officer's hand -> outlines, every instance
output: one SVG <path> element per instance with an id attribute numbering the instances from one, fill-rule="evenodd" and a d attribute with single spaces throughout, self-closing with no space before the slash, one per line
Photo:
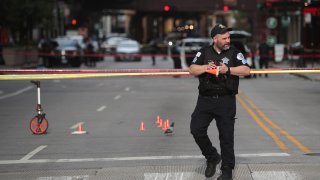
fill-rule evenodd
<path id="1" fill-rule="evenodd" d="M 207 70 L 216 69 L 217 66 L 212 62 L 209 62 L 207 65 Z"/>
<path id="2" fill-rule="evenodd" d="M 226 74 L 228 70 L 228 66 L 227 68 L 226 64 L 222 63 L 220 63 L 219 69 L 219 73 L 224 74 Z"/>

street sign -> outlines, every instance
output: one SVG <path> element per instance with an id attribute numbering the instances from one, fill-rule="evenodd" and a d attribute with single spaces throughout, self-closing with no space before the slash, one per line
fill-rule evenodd
<path id="1" fill-rule="evenodd" d="M 282 15 L 281 20 L 282 27 L 288 27 L 291 21 L 291 20 L 290 16 L 283 16 Z"/>
<path id="2" fill-rule="evenodd" d="M 272 35 L 267 35 L 266 39 L 266 43 L 270 46 L 274 46 L 274 45 L 276 42 L 276 36 Z"/>
<path id="3" fill-rule="evenodd" d="M 266 25 L 269 29 L 273 29 L 277 27 L 278 23 L 276 18 L 274 17 L 271 17 L 267 18 L 266 23 Z"/>
<path id="4" fill-rule="evenodd" d="M 283 44 L 275 44 L 274 48 L 275 52 L 275 62 L 279 62 L 283 61 L 284 55 L 284 51 L 285 45 Z"/>

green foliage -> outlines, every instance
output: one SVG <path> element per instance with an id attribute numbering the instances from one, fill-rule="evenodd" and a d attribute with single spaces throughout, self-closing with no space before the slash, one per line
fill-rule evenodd
<path id="1" fill-rule="evenodd" d="M 258 2 L 256 6 L 256 7 L 258 10 L 262 10 L 266 7 L 264 7 L 264 3 L 260 2 Z"/>
<path id="2" fill-rule="evenodd" d="M 40 24 L 43 20 L 52 17 L 54 4 L 54 0 L 1 0 L 0 3 L 0 25 L 12 29 L 17 29 L 36 24 Z"/>
<path id="3" fill-rule="evenodd" d="M 233 19 L 234 17 L 236 24 L 235 22 L 234 29 L 243 30 L 250 32 L 251 28 L 250 21 L 249 23 L 249 18 L 250 18 L 247 13 L 244 12 L 234 11 L 232 15 L 233 15 Z"/>
<path id="4" fill-rule="evenodd" d="M 49 28 L 52 24 L 53 10 L 56 5 L 56 0 L 0 0 L 0 27 L 6 28 L 10 31 L 12 36 L 16 41 L 16 43 L 23 45 L 29 44 L 31 39 L 32 29 L 35 27 L 40 26 L 44 28 Z"/>

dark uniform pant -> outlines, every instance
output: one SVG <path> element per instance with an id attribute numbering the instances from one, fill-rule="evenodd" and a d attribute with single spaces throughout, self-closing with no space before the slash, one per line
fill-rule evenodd
<path id="1" fill-rule="evenodd" d="M 262 58 L 264 57 L 260 58 L 259 63 L 259 67 L 260 69 L 267 68 L 265 69 L 269 68 L 269 59 L 267 58 Z M 268 77 L 268 74 L 265 74 L 265 77 Z M 258 75 L 261 76 L 261 74 Z"/>
<path id="2" fill-rule="evenodd" d="M 219 155 L 216 148 L 212 144 L 207 134 L 208 128 L 213 119 L 215 119 L 219 134 L 220 146 L 221 149 L 222 167 L 227 166 L 233 169 L 235 165 L 234 144 L 234 127 L 236 111 L 236 100 L 234 95 L 216 96 L 201 96 L 199 95 L 196 107 L 191 117 L 191 125 L 190 123 L 191 132 L 196 142 L 200 148 L 207 161 L 216 161 Z"/>

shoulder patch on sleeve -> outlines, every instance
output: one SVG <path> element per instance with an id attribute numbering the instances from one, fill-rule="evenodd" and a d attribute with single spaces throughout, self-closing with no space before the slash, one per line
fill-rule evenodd
<path id="1" fill-rule="evenodd" d="M 197 52 L 197 53 L 192 62 L 194 63 L 198 60 L 196 59 L 201 56 L 201 52 Z"/>
<path id="2" fill-rule="evenodd" d="M 242 61 L 242 64 L 247 64 L 247 60 L 245 58 L 242 53 L 238 53 L 237 55 L 237 59 L 240 61 Z"/>

